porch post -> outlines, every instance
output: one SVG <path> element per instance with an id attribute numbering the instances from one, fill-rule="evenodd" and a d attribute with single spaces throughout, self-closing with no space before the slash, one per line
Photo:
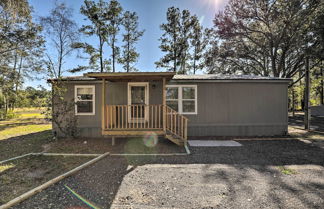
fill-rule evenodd
<path id="1" fill-rule="evenodd" d="M 105 80 L 103 77 L 102 82 L 102 97 L 101 95 L 102 101 L 102 116 L 101 114 L 102 120 L 102 132 L 104 131 L 105 127 L 105 114 L 106 116 L 105 111 L 105 98 L 106 94 L 105 89 Z"/>
<path id="2" fill-rule="evenodd" d="M 162 105 L 163 109 L 163 129 L 164 133 L 166 130 L 166 79 L 167 78 L 163 77 L 163 88 L 162 86 L 163 91 L 162 95 L 163 99 L 162 97 L 163 101 L 162 101 L 163 103 L 163 107 Z"/>

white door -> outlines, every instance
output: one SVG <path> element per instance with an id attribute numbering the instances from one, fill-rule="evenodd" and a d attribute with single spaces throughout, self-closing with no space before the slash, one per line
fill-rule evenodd
<path id="1" fill-rule="evenodd" d="M 149 88 L 149 84 L 145 82 L 136 82 L 132 83 L 128 83 L 128 121 L 131 122 L 143 122 L 147 121 L 148 117 L 149 94 L 148 90 Z"/>

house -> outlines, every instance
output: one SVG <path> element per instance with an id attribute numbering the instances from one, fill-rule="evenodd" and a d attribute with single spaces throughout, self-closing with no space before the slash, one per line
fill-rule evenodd
<path id="1" fill-rule="evenodd" d="M 96 73 L 92 72 L 76 77 L 68 77 L 61 79 L 68 86 L 65 98 L 75 98 L 75 114 L 78 118 L 78 128 L 82 137 L 98 137 L 107 136 L 111 137 L 128 136 L 140 136 L 148 134 L 163 136 L 180 145 L 186 143 L 188 137 L 211 136 L 264 136 L 283 135 L 287 134 L 288 124 L 288 101 L 287 90 L 290 79 L 286 79 L 269 77 L 224 75 L 209 74 L 205 75 L 176 75 L 172 72 L 140 72 Z M 59 135 L 59 129 L 53 128 Z"/>
<path id="2" fill-rule="evenodd" d="M 324 115 L 324 105 L 319 105 L 317 106 L 312 106 L 310 107 L 311 113 L 312 116 L 316 116 L 323 117 Z"/>

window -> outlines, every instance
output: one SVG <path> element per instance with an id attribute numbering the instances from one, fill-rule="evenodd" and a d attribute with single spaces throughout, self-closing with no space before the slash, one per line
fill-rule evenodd
<path id="1" fill-rule="evenodd" d="M 75 86 L 75 114 L 78 115 L 94 115 L 95 113 L 95 86 Z"/>
<path id="2" fill-rule="evenodd" d="M 168 106 L 182 114 L 197 114 L 197 86 L 195 85 L 168 85 L 166 89 L 166 101 Z"/>

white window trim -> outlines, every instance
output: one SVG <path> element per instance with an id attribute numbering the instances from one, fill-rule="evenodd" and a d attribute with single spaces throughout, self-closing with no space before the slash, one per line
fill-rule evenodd
<path id="1" fill-rule="evenodd" d="M 168 87 L 174 88 L 178 88 L 178 99 L 166 99 L 166 101 L 178 101 L 178 112 L 181 114 L 189 115 L 193 115 L 197 114 L 197 109 L 198 111 L 197 105 L 198 101 L 197 103 L 197 85 L 166 85 L 166 88 L 170 88 Z M 182 88 L 184 87 L 190 87 L 195 89 L 195 98 L 193 99 L 183 99 L 182 94 Z M 187 101 L 185 100 L 191 101 L 195 100 L 195 111 L 193 112 L 183 112 L 183 101 Z"/>
<path id="2" fill-rule="evenodd" d="M 128 101 L 127 101 L 129 106 L 128 107 L 128 122 L 132 123 L 139 122 L 147 122 L 148 120 L 149 108 L 148 110 L 149 100 L 149 82 L 128 82 L 128 86 L 127 90 L 128 94 Z M 144 119 L 142 118 L 132 118 L 131 115 L 131 106 L 130 108 L 131 102 L 131 87 L 133 86 L 143 86 L 146 88 L 145 95 L 145 104 L 147 105 L 145 108 L 145 115 Z"/>
<path id="3" fill-rule="evenodd" d="M 75 85 L 74 91 L 75 105 L 75 115 L 95 115 L 95 87 L 94 85 Z M 94 110 L 90 113 L 78 113 L 77 110 L 77 89 L 79 88 L 91 88 L 92 90 L 93 95 L 92 100 L 88 100 L 91 101 L 92 101 L 92 106 L 93 104 L 92 110 Z"/>

